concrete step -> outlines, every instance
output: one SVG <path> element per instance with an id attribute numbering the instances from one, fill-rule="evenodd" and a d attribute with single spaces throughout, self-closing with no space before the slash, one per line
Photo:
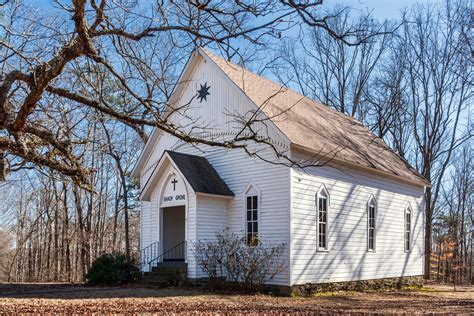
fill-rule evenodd
<path id="1" fill-rule="evenodd" d="M 183 278 L 184 274 L 180 273 L 172 272 L 150 272 L 152 273 L 147 273 L 143 275 L 144 278 L 149 279 L 164 279 L 164 280 L 176 278 Z"/>
<path id="2" fill-rule="evenodd" d="M 157 267 L 170 267 L 183 268 L 187 267 L 187 263 L 183 262 L 159 262 L 154 265 Z"/>
<path id="3" fill-rule="evenodd" d="M 184 283 L 187 279 L 187 264 L 180 262 L 167 262 L 163 263 L 160 263 L 149 272 L 144 272 L 142 277 L 140 281 L 140 284 L 147 287 L 156 287 L 156 288 L 172 286 L 178 286 Z"/>
<path id="4" fill-rule="evenodd" d="M 174 271 L 182 273 L 187 273 L 187 263 L 171 262 L 162 262 L 164 263 L 159 263 L 155 266 L 152 268 L 152 272 L 169 272 Z"/>
<path id="5" fill-rule="evenodd" d="M 153 270 L 147 273 L 177 273 L 186 274 L 187 272 L 187 268 L 179 268 L 161 267 L 156 267 L 152 269 Z"/>
<path id="6" fill-rule="evenodd" d="M 172 285 L 168 282 L 158 281 L 154 281 L 142 280 L 138 283 L 142 286 L 146 287 L 159 288 L 163 288 L 171 286 Z"/>

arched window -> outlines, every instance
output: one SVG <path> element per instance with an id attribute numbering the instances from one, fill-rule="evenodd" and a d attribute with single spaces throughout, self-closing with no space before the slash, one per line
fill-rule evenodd
<path id="1" fill-rule="evenodd" d="M 368 229 L 368 235 L 367 233 L 368 241 L 368 251 L 375 251 L 376 241 L 376 222 L 377 206 L 376 201 L 374 197 L 371 197 L 368 202 L 367 207 Z"/>
<path id="2" fill-rule="evenodd" d="M 252 246 L 256 245 L 258 243 L 259 233 L 259 220 L 260 198 L 260 190 L 253 185 L 249 185 L 245 191 L 244 207 L 245 211 L 245 229 L 246 233 L 247 245 Z"/>
<path id="3" fill-rule="evenodd" d="M 328 230 L 329 200 L 329 196 L 328 192 L 323 184 L 317 194 L 317 242 L 318 250 L 328 250 Z"/>
<path id="4" fill-rule="evenodd" d="M 405 251 L 408 252 L 411 250 L 411 229 L 412 215 L 412 211 L 410 205 L 408 205 L 405 210 L 405 226 L 404 231 L 405 238 L 404 242 L 405 246 Z"/>

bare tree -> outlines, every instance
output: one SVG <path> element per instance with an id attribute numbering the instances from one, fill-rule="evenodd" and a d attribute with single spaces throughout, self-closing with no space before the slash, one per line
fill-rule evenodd
<path id="1" fill-rule="evenodd" d="M 281 68 L 277 74 L 281 80 L 295 86 L 305 95 L 321 102 L 351 116 L 356 116 L 362 120 L 366 119 L 367 111 L 363 105 L 364 93 L 373 75 L 379 60 L 388 46 L 387 44 L 395 27 L 387 22 L 380 24 L 368 14 L 353 18 L 350 11 L 346 10 L 342 7 L 337 7 L 327 14 L 334 16 L 329 23 L 331 28 L 341 33 L 352 25 L 360 31 L 359 36 L 364 37 L 364 34 L 379 34 L 369 38 L 355 46 L 345 44 L 320 29 L 312 28 L 307 30 L 306 38 L 299 47 L 298 43 L 288 42 L 279 55 L 286 67 Z"/>
<path id="2" fill-rule="evenodd" d="M 12 256 L 13 251 L 12 246 L 12 242 L 11 244 L 12 239 L 8 232 L 3 229 L 0 228 L 0 251 L 2 255 L 0 259 L 0 281 L 3 282 L 7 281 L 8 270 L 9 268 L 10 259 Z"/>
<path id="3" fill-rule="evenodd" d="M 455 149 L 472 136 L 472 126 L 464 135 L 460 135 L 461 115 L 466 109 L 472 100 L 473 95 L 472 82 L 472 70 L 470 56 L 467 52 L 468 46 L 464 35 L 469 27 L 470 15 L 467 1 L 445 1 L 444 7 L 422 6 L 415 6 L 410 12 L 405 15 L 405 22 L 403 30 L 400 35 L 400 44 L 401 52 L 406 59 L 405 67 L 408 93 L 408 107 L 412 116 L 413 135 L 416 151 L 414 161 L 424 177 L 432 183 L 432 187 L 427 188 L 425 195 L 425 277 L 430 279 L 431 243 L 433 215 L 440 193 L 442 180 L 446 170 L 450 163 Z"/>
<path id="4" fill-rule="evenodd" d="M 322 1 L 295 2 L 291 1 L 265 1 L 249 4 L 239 1 L 218 2 L 208 1 L 177 1 L 144 3 L 136 1 L 75 0 L 69 5 L 54 1 L 53 15 L 45 16 L 36 10 L 34 22 L 28 17 L 34 9 L 17 2 L 11 2 L 6 10 L 6 22 L 2 26 L 0 49 L 2 63 L 0 89 L 0 161 L 2 176 L 11 169 L 12 160 L 31 163 L 50 168 L 69 177 L 86 189 L 91 190 L 90 179 L 91 170 L 82 165 L 76 153 L 76 145 L 86 143 L 88 139 L 77 133 L 72 140 L 60 126 L 44 124 L 44 116 L 51 116 L 50 103 L 55 100 L 70 107 L 80 107 L 100 112 L 133 128 L 145 139 L 144 126 L 155 127 L 184 141 L 228 148 L 245 148 L 245 141 L 258 139 L 256 134 L 241 134 L 229 140 L 219 141 L 202 138 L 171 122 L 169 116 L 178 109 L 164 112 L 174 79 L 166 73 L 170 67 L 166 54 L 173 55 L 175 50 L 166 49 L 162 46 L 193 48 L 198 45 L 218 44 L 230 50 L 238 40 L 258 45 L 261 38 L 279 35 L 280 31 L 301 22 L 324 31 L 348 44 L 361 42 L 371 35 L 350 27 L 340 30 L 333 30 L 329 22 L 332 17 L 319 14 Z M 105 81 L 115 88 L 109 91 L 98 89 L 96 84 Z M 128 102 L 120 107 L 115 101 L 117 97 L 125 97 Z M 91 81 L 97 74 L 102 77 L 99 81 Z M 69 115 L 70 108 L 61 114 Z"/>
<path id="5" fill-rule="evenodd" d="M 435 271 L 437 272 L 435 276 L 438 280 L 451 283 L 455 286 L 458 284 L 472 284 L 474 281 L 472 277 L 473 261 L 473 249 L 472 238 L 474 231 L 473 213 L 474 205 L 474 181 L 471 176 L 474 170 L 474 159 L 471 144 L 465 143 L 456 153 L 449 179 L 442 186 L 439 205 L 433 215 L 434 219 L 434 232 L 433 236 L 434 252 L 433 258 Z"/>
<path id="6" fill-rule="evenodd" d="M 206 127 L 195 121 L 190 126 L 178 125 L 171 118 L 174 113 L 184 113 L 192 100 L 185 101 L 180 109 L 171 108 L 168 102 L 187 56 L 197 46 L 219 47 L 228 59 L 254 59 L 284 38 L 286 46 L 272 61 L 258 71 L 264 71 L 273 64 L 280 81 L 349 115 L 355 116 L 386 141 L 404 158 L 413 163 L 434 186 L 426 190 L 425 273 L 430 273 L 432 222 L 436 220 L 436 245 L 443 245 L 449 237 L 460 242 L 455 250 L 457 266 L 470 265 L 468 273 L 472 281 L 472 211 L 472 202 L 464 186 L 442 187 L 455 153 L 472 135 L 472 126 L 466 109 L 472 102 L 472 46 L 470 42 L 468 3 L 462 0 L 446 2 L 443 8 L 435 6 L 416 6 L 404 15 L 402 27 L 378 22 L 366 15 L 354 19 L 344 6 L 328 12 L 322 10 L 322 1 L 261 1 L 252 6 L 241 2 L 185 1 L 155 2 L 74 0 L 69 6 L 57 1 L 47 10 L 41 10 L 18 1 L 0 2 L 0 193 L 14 191 L 0 208 L 6 213 L 2 222 L 15 247 L 8 258 L 8 276 L 17 281 L 37 280 L 81 281 L 92 261 L 103 252 L 123 251 L 129 256 L 136 255 L 139 242 L 138 226 L 139 212 L 135 210 L 135 190 L 129 174 L 138 150 L 153 127 L 175 136 L 185 142 L 230 148 L 247 148 L 248 140 L 266 144 L 282 157 L 271 141 L 254 132 L 252 125 L 264 123 L 256 116 L 234 118 L 244 129 L 225 140 L 206 139 L 200 132 Z M 301 39 L 297 42 L 285 39 L 285 30 L 301 25 Z M 467 161 L 459 157 L 455 159 L 456 170 L 466 170 Z M 461 173 L 450 181 L 459 185 L 468 181 Z M 437 246 L 436 254 L 446 254 Z M 37 19 L 31 21 L 32 11 Z"/>

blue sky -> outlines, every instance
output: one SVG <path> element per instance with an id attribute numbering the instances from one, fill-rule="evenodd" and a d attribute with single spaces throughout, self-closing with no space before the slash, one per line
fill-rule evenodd
<path id="1" fill-rule="evenodd" d="M 343 1 L 326 0 L 322 3 L 324 7 L 328 7 L 337 4 L 341 4 L 345 5 L 350 6 L 356 10 L 366 11 L 369 10 L 369 11 L 373 10 L 373 16 L 382 19 L 393 19 L 398 17 L 400 10 L 406 7 L 411 5 L 416 2 L 432 2 L 434 3 L 442 1 L 440 0 L 347 0 Z M 37 0 L 35 1 L 40 7 L 47 8 L 51 6 L 52 1 L 48 0 Z"/>
<path id="2" fill-rule="evenodd" d="M 351 7 L 356 10 L 367 11 L 372 11 L 373 17 L 380 19 L 396 19 L 401 14 L 399 14 L 402 9 L 410 6 L 417 2 L 427 2 L 438 3 L 442 0 L 433 0 L 429 1 L 425 0 L 347 0 L 345 1 L 325 1 L 323 5 L 331 5 L 331 3 L 338 4 L 342 4 Z"/>

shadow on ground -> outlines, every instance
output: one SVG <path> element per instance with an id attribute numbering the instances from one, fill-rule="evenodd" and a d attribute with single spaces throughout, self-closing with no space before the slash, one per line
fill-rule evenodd
<path id="1" fill-rule="evenodd" d="M 197 296 L 206 294 L 201 291 L 186 289 L 176 289 L 172 288 L 162 289 L 153 289 L 136 286 L 110 287 L 92 287 L 81 284 L 59 283 L 0 283 L 0 298 L 35 298 L 58 299 L 89 299 L 124 298 L 143 298 L 184 296 Z"/>
<path id="2" fill-rule="evenodd" d="M 136 286 L 103 288 L 60 283 L 23 284 L 0 283 L 0 314 L 19 313 L 42 314 L 71 313 L 75 314 L 86 313 L 118 313 L 123 314 L 146 313 L 179 314 L 183 313 L 226 314 L 242 313 L 287 314 L 331 314 L 357 315 L 378 313 L 399 314 L 441 314 L 445 315 L 460 314 L 474 315 L 474 292 L 472 287 L 461 288 L 453 292 L 452 287 L 442 286 L 431 286 L 422 290 L 385 292 L 346 292 L 322 293 L 310 298 L 292 297 L 275 297 L 267 295 L 253 295 L 221 294 L 189 289 L 149 289 Z"/>

